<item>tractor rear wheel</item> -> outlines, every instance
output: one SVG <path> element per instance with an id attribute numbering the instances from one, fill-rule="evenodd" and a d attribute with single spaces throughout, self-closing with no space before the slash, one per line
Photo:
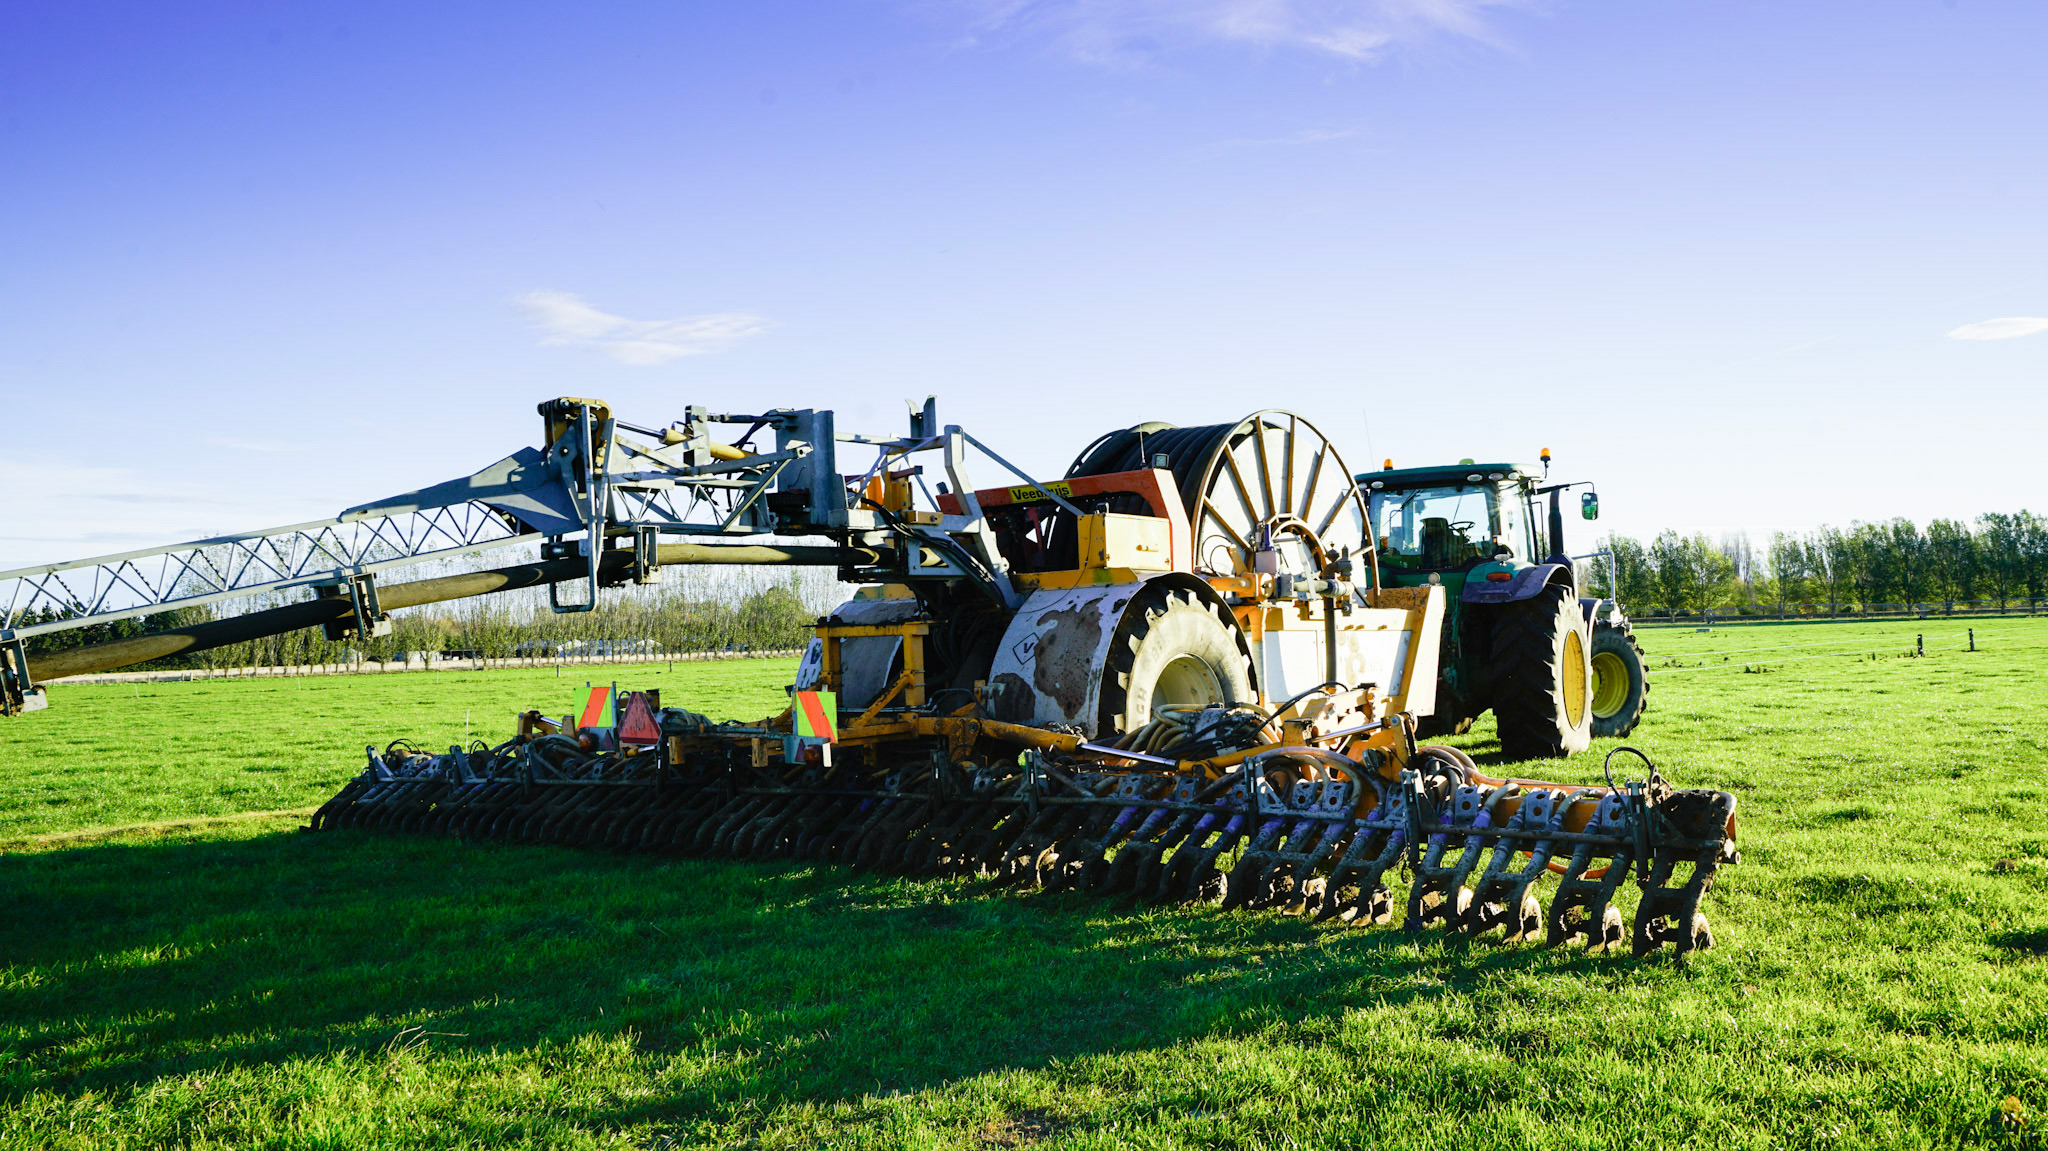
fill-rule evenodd
<path id="1" fill-rule="evenodd" d="M 1636 727 L 1644 710 L 1648 687 L 1642 653 L 1629 628 L 1616 626 L 1604 621 L 1594 625 L 1591 645 L 1593 674 L 1592 733 L 1595 737 L 1625 737 Z"/>
<path id="2" fill-rule="evenodd" d="M 1494 620 L 1492 662 L 1494 678 L 1494 708 L 1503 755 L 1512 760 L 1563 757 L 1588 748 L 1592 732 L 1592 698 L 1591 635 L 1578 601 L 1566 587 L 1551 584 L 1530 598 L 1505 605 Z"/>
<path id="3" fill-rule="evenodd" d="M 1189 590 L 1154 585 L 1139 593 L 1126 612 L 1110 647 L 1100 690 L 1099 737 L 1134 731 L 1149 722 L 1157 706 L 1255 702 L 1250 655 L 1238 629 L 1225 610 Z"/>

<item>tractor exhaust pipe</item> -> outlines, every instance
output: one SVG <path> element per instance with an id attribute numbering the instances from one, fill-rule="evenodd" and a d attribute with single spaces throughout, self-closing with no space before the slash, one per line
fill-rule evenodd
<path id="1" fill-rule="evenodd" d="M 1564 522 L 1561 510 L 1561 500 L 1562 488 L 1552 488 L 1549 494 L 1548 525 L 1548 541 L 1551 555 L 1545 561 L 1549 563 L 1571 564 L 1565 549 L 1564 536 Z"/>

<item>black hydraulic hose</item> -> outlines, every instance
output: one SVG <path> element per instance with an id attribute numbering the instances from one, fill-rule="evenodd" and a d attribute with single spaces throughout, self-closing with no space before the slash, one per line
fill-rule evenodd
<path id="1" fill-rule="evenodd" d="M 1345 684 L 1333 678 L 1300 692 L 1272 711 L 1273 716 L 1281 715 L 1309 696 L 1317 693 L 1332 694 L 1340 693 L 1347 689 Z M 1336 692 L 1331 692 L 1332 687 Z"/>
<path id="2" fill-rule="evenodd" d="M 1651 772 L 1655 772 L 1655 766 L 1644 753 L 1632 746 L 1623 745 L 1612 749 L 1604 759 L 1602 764 L 1609 791 L 1618 794 L 1624 793 L 1625 789 L 1615 785 L 1610 761 L 1615 755 L 1626 752 L 1641 760 Z"/>

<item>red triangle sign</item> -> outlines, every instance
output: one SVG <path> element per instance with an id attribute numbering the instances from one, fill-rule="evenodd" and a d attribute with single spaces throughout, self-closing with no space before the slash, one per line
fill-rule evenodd
<path id="1" fill-rule="evenodd" d="M 652 713 L 646 694 L 641 692 L 632 692 L 625 695 L 624 714 L 618 729 L 617 736 L 618 743 L 640 746 L 652 746 L 661 743 L 661 733 Z"/>

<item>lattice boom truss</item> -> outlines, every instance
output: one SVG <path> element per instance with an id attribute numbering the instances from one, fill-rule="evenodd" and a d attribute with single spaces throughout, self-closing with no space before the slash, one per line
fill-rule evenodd
<path id="1" fill-rule="evenodd" d="M 287 589 L 340 582 L 351 576 L 540 540 L 509 517 L 482 504 L 473 502 L 382 516 L 346 517 L 0 573 L 0 629 L 17 638 Z M 65 616 L 61 620 L 24 624 L 26 618 L 53 611 Z"/>

